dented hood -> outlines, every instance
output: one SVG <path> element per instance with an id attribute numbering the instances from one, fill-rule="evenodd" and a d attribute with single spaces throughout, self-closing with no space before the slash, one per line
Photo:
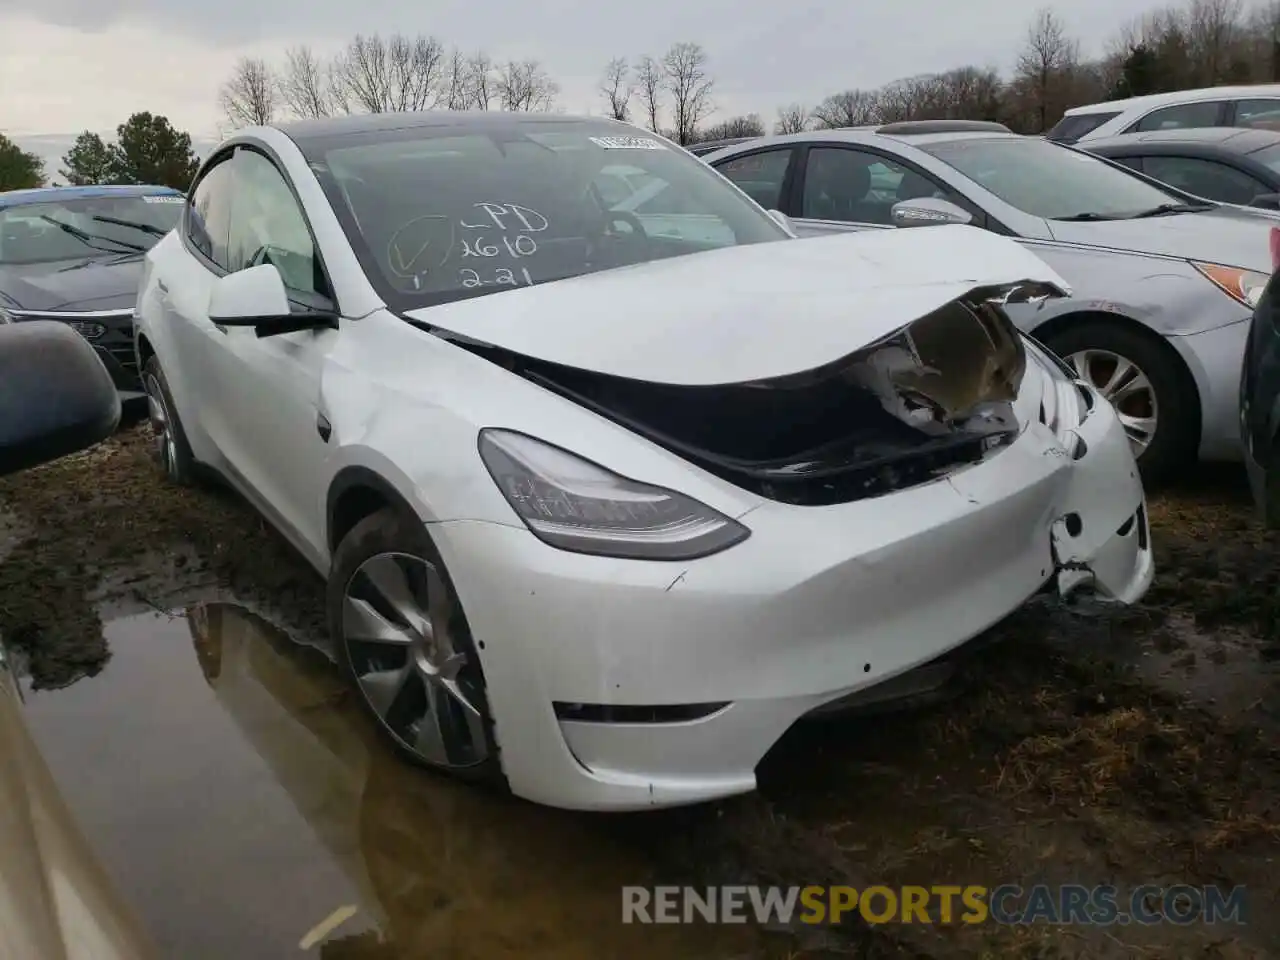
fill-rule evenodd
<path id="1" fill-rule="evenodd" d="M 949 225 L 855 233 L 727 248 L 621 268 L 412 311 L 407 316 L 438 329 L 544 361 L 630 379 L 680 385 L 709 385 L 747 382 L 800 373 L 840 359 L 979 287 L 1024 281 L 1050 284 L 1069 294 L 1068 284 L 1042 260 L 1015 242 L 977 228 Z"/>

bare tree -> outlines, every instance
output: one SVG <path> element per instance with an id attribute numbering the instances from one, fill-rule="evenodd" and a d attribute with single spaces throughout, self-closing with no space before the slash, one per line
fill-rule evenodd
<path id="1" fill-rule="evenodd" d="M 296 116 L 304 118 L 317 118 L 329 116 L 333 109 L 328 70 L 309 46 L 301 45 L 286 50 L 284 65 L 278 78 L 278 92 L 284 107 Z"/>
<path id="2" fill-rule="evenodd" d="M 707 55 L 701 46 L 695 43 L 675 43 L 664 56 L 662 65 L 667 87 L 672 96 L 675 128 L 678 143 L 685 145 L 695 140 L 697 125 L 712 112 L 714 107 L 710 97 L 713 84 L 706 71 Z"/>
<path id="3" fill-rule="evenodd" d="M 231 77 L 222 86 L 219 93 L 219 103 L 224 116 L 232 127 L 257 126 L 271 123 L 277 107 L 277 85 L 272 70 L 263 59 L 243 57 L 237 61 Z"/>
<path id="4" fill-rule="evenodd" d="M 1026 47 L 1018 57 L 1015 82 L 1022 86 L 1040 131 L 1047 129 L 1051 121 L 1056 122 L 1065 106 L 1079 59 L 1079 44 L 1067 35 L 1065 27 L 1050 7 L 1040 9 L 1027 33 Z"/>
<path id="5" fill-rule="evenodd" d="M 530 59 L 522 61 L 508 61 L 498 68 L 495 78 L 495 91 L 502 110 L 524 112 L 551 111 L 559 91 L 559 86 L 537 60 Z"/>
<path id="6" fill-rule="evenodd" d="M 937 75 L 927 74 L 899 79 L 887 85 L 877 93 L 879 122 L 892 122 L 916 119 L 945 119 L 945 95 L 944 88 Z"/>
<path id="7" fill-rule="evenodd" d="M 778 118 L 773 128 L 776 134 L 790 134 L 802 132 L 807 130 L 812 119 L 809 110 L 801 104 L 791 104 L 778 109 Z"/>
<path id="8" fill-rule="evenodd" d="M 745 115 L 732 117 L 719 123 L 706 127 L 698 138 L 705 141 L 762 136 L 766 133 L 765 125 L 758 114 L 753 113 Z"/>
<path id="9" fill-rule="evenodd" d="M 474 109 L 489 110 L 495 98 L 496 88 L 493 63 L 488 54 L 480 51 L 467 58 L 466 86 L 469 106 Z"/>
<path id="10" fill-rule="evenodd" d="M 460 50 L 455 47 L 449 54 L 444 69 L 444 75 L 442 83 L 441 101 L 448 110 L 467 110 L 471 105 L 470 69 L 467 56 Z"/>
<path id="11" fill-rule="evenodd" d="M 648 121 L 648 128 L 658 133 L 662 91 L 664 79 L 661 65 L 651 57 L 645 56 L 640 61 L 636 69 L 636 80 L 640 96 Z"/>
<path id="12" fill-rule="evenodd" d="M 444 71 L 444 47 L 437 38 L 421 35 L 411 38 L 395 33 L 385 40 L 375 33 L 373 36 L 355 35 L 337 61 L 337 76 L 342 90 L 358 108 L 374 113 L 422 110 L 434 104 Z"/>
<path id="13" fill-rule="evenodd" d="M 835 129 L 865 125 L 880 121 L 880 106 L 878 92 L 854 89 L 830 95 L 823 100 L 813 111 L 813 121 L 819 129 Z"/>
<path id="14" fill-rule="evenodd" d="M 1186 11 L 1188 45 L 1192 61 L 1198 68 L 1197 82 L 1206 85 L 1214 85 L 1238 78 L 1233 76 L 1236 65 L 1242 6 L 1241 0 L 1192 0 Z"/>
<path id="15" fill-rule="evenodd" d="M 630 101 L 634 93 L 634 86 L 632 82 L 630 68 L 625 58 L 615 58 L 609 62 L 606 68 L 600 91 L 610 111 L 610 116 L 615 120 L 628 121 Z"/>

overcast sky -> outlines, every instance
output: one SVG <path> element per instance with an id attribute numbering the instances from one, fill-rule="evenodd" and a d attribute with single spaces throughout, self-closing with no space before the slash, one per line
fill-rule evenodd
<path id="1" fill-rule="evenodd" d="M 674 41 L 697 41 L 708 51 L 719 114 L 757 111 L 770 121 L 779 105 L 793 101 L 811 103 L 836 90 L 877 86 L 902 76 L 972 64 L 1011 68 L 1035 5 L 1011 0 L 855 2 L 848 0 L 697 0 L 647 0 L 640 4 L 605 3 L 598 0 L 436 0 L 426 3 L 399 0 L 218 0 L 0 0 L 0 131 L 12 136 L 73 133 L 85 129 L 108 131 L 138 109 L 160 113 L 198 138 L 217 135 L 217 89 L 239 55 L 277 56 L 287 47 L 301 42 L 329 51 L 357 32 L 425 32 L 468 50 L 484 48 L 496 59 L 537 57 L 561 84 L 560 106 L 571 112 L 601 112 L 597 78 L 610 57 L 660 53 Z M 1122 25 L 1156 5 L 1146 0 L 1072 0 L 1058 9 L 1087 55 L 1098 54 Z"/>

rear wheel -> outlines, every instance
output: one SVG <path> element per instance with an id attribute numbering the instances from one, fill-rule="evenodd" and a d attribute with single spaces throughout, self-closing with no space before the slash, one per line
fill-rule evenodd
<path id="1" fill-rule="evenodd" d="M 143 383 L 147 399 L 148 417 L 154 438 L 156 458 L 169 479 L 180 485 L 189 485 L 195 482 L 197 466 L 175 407 L 158 356 L 152 355 L 146 362 L 143 373 Z"/>
<path id="2" fill-rule="evenodd" d="M 1091 384 L 1114 406 L 1145 480 L 1153 483 L 1168 479 L 1174 471 L 1195 459 L 1198 432 L 1194 386 L 1182 369 L 1175 353 L 1155 335 L 1103 323 L 1087 322 L 1071 326 L 1049 337 L 1045 344 L 1066 360 L 1080 379 Z"/>
<path id="3" fill-rule="evenodd" d="M 336 552 L 328 584 L 327 615 L 343 666 L 382 733 L 409 761 L 474 781 L 501 781 L 500 768 L 481 664 L 460 603 L 440 557 L 420 521 L 404 518 L 389 508 L 364 519 L 345 536 Z"/>

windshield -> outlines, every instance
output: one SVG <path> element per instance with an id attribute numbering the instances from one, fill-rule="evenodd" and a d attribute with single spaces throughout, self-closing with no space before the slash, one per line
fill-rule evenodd
<path id="1" fill-rule="evenodd" d="M 389 303 L 402 310 L 716 248 L 788 239 L 786 231 L 724 179 L 681 148 L 613 123 L 554 122 L 515 123 L 461 135 L 456 127 L 376 133 L 377 141 L 323 150 L 313 165 L 372 281 L 383 288 Z"/>
<path id="2" fill-rule="evenodd" d="M 123 196 L 40 201 L 0 208 L 0 264 L 30 264 L 145 252 L 178 223 L 186 199 L 178 194 Z"/>
<path id="3" fill-rule="evenodd" d="M 1063 117 L 1059 122 L 1044 135 L 1049 139 L 1065 143 L 1074 143 L 1087 134 L 1092 132 L 1103 124 L 1119 116 L 1119 111 L 1114 112 L 1089 113 Z"/>
<path id="4" fill-rule="evenodd" d="M 1030 215 L 1056 220 L 1075 219 L 1122 219 L 1168 204 L 1182 204 L 1185 200 L 1091 155 L 1041 139 L 1011 138 L 953 140 L 920 147 L 1010 205 Z"/>

